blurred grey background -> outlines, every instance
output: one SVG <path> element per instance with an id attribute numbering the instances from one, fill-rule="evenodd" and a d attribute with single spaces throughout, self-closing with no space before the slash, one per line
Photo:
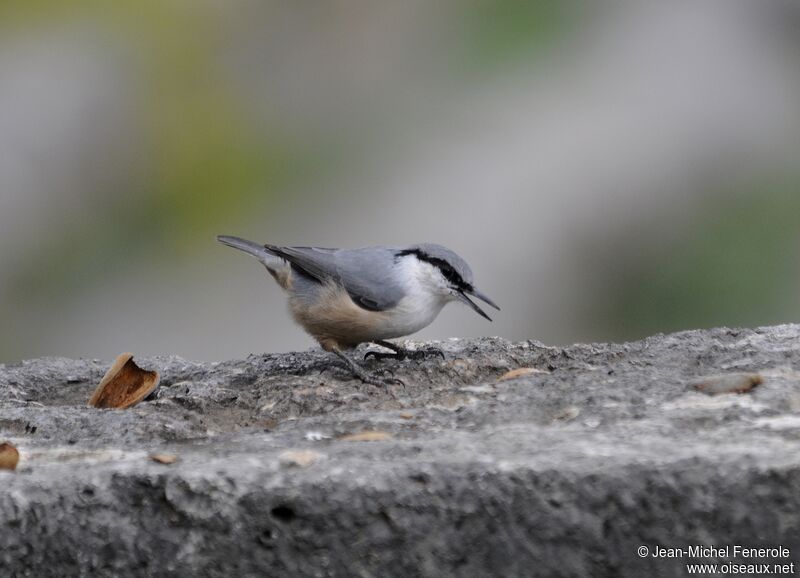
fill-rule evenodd
<path id="1" fill-rule="evenodd" d="M 747 325 L 800 321 L 800 5 L 793 1 L 597 2 L 450 0 L 435 2 L 302 2 L 137 0 L 111 3 L 36 1 L 0 5 L 0 362 L 45 355 L 110 358 L 122 351 L 217 360 L 254 352 L 306 349 L 313 341 L 291 323 L 280 289 L 256 262 L 215 242 L 216 233 L 233 234 L 276 244 L 355 246 L 431 241 L 448 245 L 471 262 L 479 285 L 503 307 L 491 325 L 464 307 L 452 304 L 419 338 L 492 335 L 549 342 L 632 339 L 656 332 L 715 325 Z"/>

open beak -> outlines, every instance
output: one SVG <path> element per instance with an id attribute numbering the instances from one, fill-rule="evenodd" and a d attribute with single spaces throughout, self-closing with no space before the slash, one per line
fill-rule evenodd
<path id="1" fill-rule="evenodd" d="M 493 302 L 489 297 L 476 288 L 472 287 L 465 292 L 478 298 L 495 309 L 500 311 L 500 307 Z"/>
<path id="2" fill-rule="evenodd" d="M 475 303 L 466 295 L 468 293 L 480 299 L 496 309 L 499 310 L 501 309 L 489 298 L 481 292 L 474 288 L 467 289 L 461 290 L 455 292 L 455 296 L 461 301 L 465 303 L 477 313 L 486 319 L 492 322 L 492 319 Z"/>

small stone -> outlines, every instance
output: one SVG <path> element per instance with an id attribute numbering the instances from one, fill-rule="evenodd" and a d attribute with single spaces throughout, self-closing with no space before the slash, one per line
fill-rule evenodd
<path id="1" fill-rule="evenodd" d="M 693 383 L 691 387 L 706 394 L 713 395 L 731 393 L 747 393 L 764 382 L 763 378 L 760 374 L 754 373 L 733 373 L 731 374 L 707 376 Z"/>
<path id="2" fill-rule="evenodd" d="M 400 418 L 404 419 L 409 420 L 414 418 L 414 414 L 413 414 L 409 412 L 401 412 L 399 415 Z"/>
<path id="3" fill-rule="evenodd" d="M 594 429 L 600 426 L 602 422 L 600 418 L 596 417 L 589 417 L 584 421 L 584 425 L 589 428 Z"/>
<path id="4" fill-rule="evenodd" d="M 495 389 L 493 385 L 486 384 L 484 385 L 465 386 L 460 389 L 463 391 L 479 394 L 490 393 L 494 393 Z"/>
<path id="5" fill-rule="evenodd" d="M 259 409 L 260 412 L 266 412 L 271 410 L 276 406 L 277 402 L 277 401 L 273 400 L 262 405 Z"/>
<path id="6" fill-rule="evenodd" d="M 576 406 L 568 406 L 563 408 L 556 412 L 553 416 L 553 421 L 569 421 L 577 417 L 580 413 L 580 409 Z"/>
<path id="7" fill-rule="evenodd" d="M 278 425 L 278 420 L 271 418 L 266 418 L 268 419 L 263 419 L 257 422 L 256 426 L 257 425 L 266 431 L 271 431 L 275 429 Z"/>
<path id="8" fill-rule="evenodd" d="M 317 431 L 308 431 L 305 435 L 305 439 L 309 441 L 320 441 L 329 439 L 333 436 Z"/>

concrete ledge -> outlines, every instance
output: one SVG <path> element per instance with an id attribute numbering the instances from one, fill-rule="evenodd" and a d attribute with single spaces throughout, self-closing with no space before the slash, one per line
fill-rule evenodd
<path id="1" fill-rule="evenodd" d="M 15 444 L 23 456 L 16 472 L 0 472 L 0 574 L 5 575 L 348 576 L 534 575 L 549 576 L 686 576 L 685 563 L 715 560 L 639 557 L 637 547 L 744 546 L 788 547 L 790 557 L 760 560 L 769 563 L 800 563 L 800 325 L 756 329 L 691 331 L 631 343 L 548 347 L 536 342 L 512 343 L 499 339 L 441 341 L 447 360 L 368 362 L 370 369 L 387 368 L 408 385 L 388 391 L 355 382 L 322 351 L 257 356 L 218 364 L 194 363 L 171 357 L 136 360 L 163 373 L 160 387 L 145 401 L 129 410 L 98 410 L 85 405 L 110 362 L 47 358 L 0 366 L 0 440 Z M 706 395 L 692 386 L 708 375 L 757 372 L 764 383 L 744 394 Z M 379 441 L 350 441 L 344 435 L 379 430 Z M 150 460 L 151 453 L 175 454 L 179 460 L 167 466 Z M 507 371 L 523 367 L 537 370 L 498 382 Z"/>

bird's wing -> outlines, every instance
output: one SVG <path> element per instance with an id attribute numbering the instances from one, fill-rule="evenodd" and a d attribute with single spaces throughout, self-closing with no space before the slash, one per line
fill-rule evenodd
<path id="1" fill-rule="evenodd" d="M 276 255 L 283 258 L 308 276 L 321 282 L 325 282 L 336 277 L 335 264 L 332 255 L 338 250 L 312 247 L 284 247 L 266 244 L 265 248 Z"/>
<path id="2" fill-rule="evenodd" d="M 266 245 L 268 250 L 285 259 L 305 274 L 321 282 L 333 281 L 342 285 L 356 304 L 368 310 L 381 311 L 395 306 L 405 294 L 405 288 L 397 281 L 393 270 L 395 254 L 391 248 L 377 247 L 358 249 L 330 249 L 311 247 L 282 247 Z"/>

